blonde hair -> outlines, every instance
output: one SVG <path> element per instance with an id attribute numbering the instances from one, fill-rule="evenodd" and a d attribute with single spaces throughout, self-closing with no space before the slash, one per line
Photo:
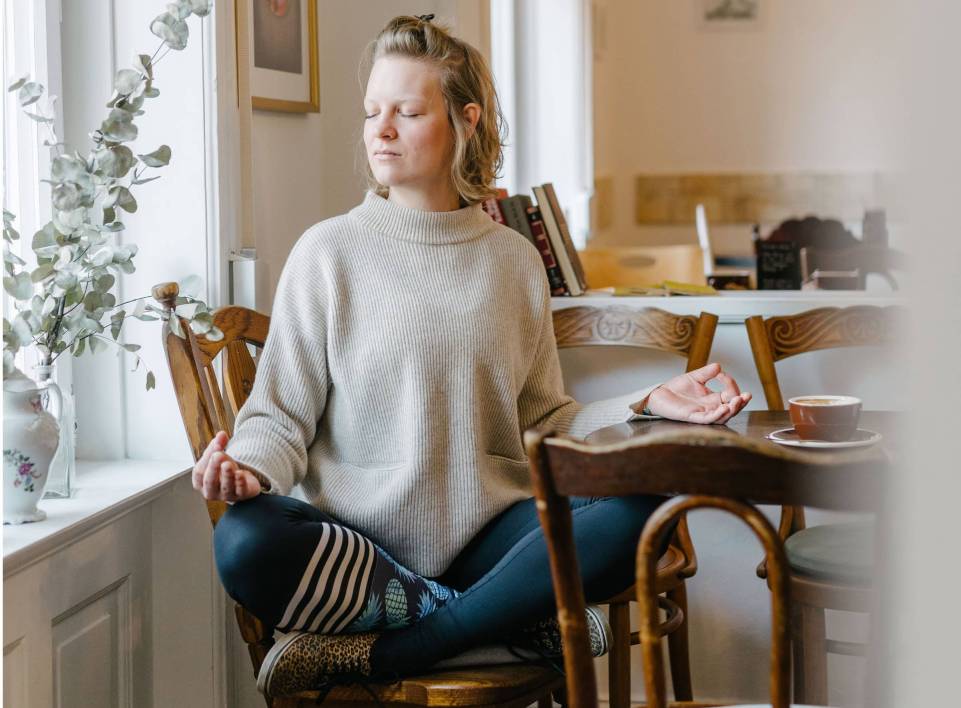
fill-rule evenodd
<path id="1" fill-rule="evenodd" d="M 463 204 L 472 205 L 481 202 L 495 194 L 494 183 L 503 162 L 502 150 L 506 129 L 496 92 L 491 71 L 483 55 L 471 45 L 451 35 L 448 29 L 414 16 L 398 16 L 391 20 L 375 39 L 368 46 L 361 66 L 363 87 L 375 61 L 386 56 L 399 56 L 428 62 L 439 69 L 441 87 L 454 140 L 453 157 L 451 164 L 451 183 Z M 471 102 L 480 106 L 480 118 L 472 133 L 462 109 Z M 365 158 L 365 171 L 368 188 L 385 197 L 389 188 L 377 182 Z"/>

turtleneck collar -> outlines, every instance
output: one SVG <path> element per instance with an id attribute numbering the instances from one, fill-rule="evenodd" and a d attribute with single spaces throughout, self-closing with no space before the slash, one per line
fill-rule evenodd
<path id="1" fill-rule="evenodd" d="M 400 206 L 378 195 L 372 191 L 368 191 L 363 202 L 348 213 L 368 227 L 393 238 L 413 242 L 439 245 L 459 243 L 474 239 L 493 229 L 494 222 L 483 210 L 479 204 L 452 211 L 438 212 L 426 211 Z"/>

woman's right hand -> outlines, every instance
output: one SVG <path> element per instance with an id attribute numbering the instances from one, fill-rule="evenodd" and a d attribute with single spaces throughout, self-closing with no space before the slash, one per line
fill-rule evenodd
<path id="1" fill-rule="evenodd" d="M 261 483 L 251 471 L 241 466 L 224 451 L 228 440 L 227 434 L 223 431 L 218 431 L 195 466 L 192 476 L 193 487 L 202 493 L 205 499 L 232 502 L 240 501 L 257 496 L 261 491 Z"/>

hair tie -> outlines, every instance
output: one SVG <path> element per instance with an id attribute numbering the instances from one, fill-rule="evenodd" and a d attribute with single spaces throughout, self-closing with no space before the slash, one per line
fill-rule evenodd
<path id="1" fill-rule="evenodd" d="M 431 14 L 419 15 L 418 18 L 419 19 L 424 22 L 430 22 L 435 16 L 435 14 Z"/>

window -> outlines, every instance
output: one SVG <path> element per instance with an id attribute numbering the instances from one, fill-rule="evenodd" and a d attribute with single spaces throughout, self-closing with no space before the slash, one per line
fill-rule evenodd
<path id="1" fill-rule="evenodd" d="M 118 243 L 137 243 L 136 272 L 123 277 L 116 292 L 119 303 L 150 294 L 151 286 L 195 274 L 206 280 L 207 292 L 200 295 L 212 306 L 220 305 L 225 279 L 220 276 L 221 240 L 218 232 L 217 105 L 219 98 L 213 87 L 215 62 L 216 10 L 207 19 L 189 18 L 190 37 L 185 51 L 170 52 L 155 65 L 155 85 L 162 93 L 144 106 L 145 114 L 136 119 L 140 135 L 130 146 L 136 153 L 149 153 L 166 143 L 174 153 L 169 166 L 151 171 L 161 179 L 133 188 L 139 210 L 124 217 L 126 229 L 119 234 Z M 45 85 L 58 99 L 58 136 L 83 155 L 91 148 L 89 134 L 104 120 L 116 70 L 131 66 L 137 53 L 152 53 L 161 41 L 147 31 L 153 18 L 165 9 L 164 2 L 122 3 L 111 0 L 88 0 L 84 2 L 0 0 L 3 4 L 4 86 L 26 72 Z M 135 357 L 125 353 L 119 358 L 110 350 L 74 358 L 65 353 L 58 360 L 58 383 L 75 394 L 78 425 L 77 455 L 89 459 L 191 459 L 162 349 L 160 322 L 126 321 L 121 339 L 141 345 L 142 365 L 134 372 Z M 49 156 L 38 140 L 35 124 L 21 113 L 14 94 L 4 93 L 4 205 L 16 214 L 23 259 L 32 256 L 30 235 L 50 218 L 49 193 L 38 180 L 49 175 Z M 145 391 L 146 368 L 156 373 L 157 389 Z"/>

